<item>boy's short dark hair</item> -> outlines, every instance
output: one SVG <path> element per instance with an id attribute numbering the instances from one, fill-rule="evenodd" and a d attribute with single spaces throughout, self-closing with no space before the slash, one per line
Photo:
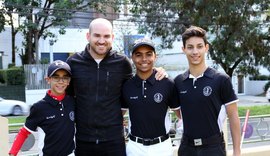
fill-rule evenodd
<path id="1" fill-rule="evenodd" d="M 203 38 L 203 39 L 206 45 L 207 43 L 208 45 L 208 42 L 206 38 L 206 31 L 200 27 L 194 26 L 189 27 L 191 28 L 186 29 L 184 33 L 182 35 L 183 46 L 185 47 L 186 41 L 187 40 L 190 38 L 196 36 L 194 37 L 199 37 Z"/>
<path id="2" fill-rule="evenodd" d="M 62 69 L 67 71 L 70 76 L 71 74 L 71 69 L 69 65 L 65 62 L 60 60 L 57 60 L 53 62 L 49 65 L 47 73 L 48 78 L 49 77 L 53 76 L 53 75 L 57 70 Z"/>

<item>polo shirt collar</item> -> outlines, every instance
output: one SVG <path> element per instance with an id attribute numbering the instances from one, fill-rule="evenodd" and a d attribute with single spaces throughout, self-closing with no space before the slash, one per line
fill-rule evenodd
<path id="1" fill-rule="evenodd" d="M 155 76 L 156 72 L 154 69 L 153 72 L 149 78 L 145 80 L 146 82 L 152 85 L 154 85 L 155 81 L 156 81 Z M 136 74 L 134 78 L 135 83 L 137 87 L 140 87 L 142 83 L 142 81 L 145 81 L 143 80 Z"/>
<path id="2" fill-rule="evenodd" d="M 56 106 L 60 103 L 59 102 L 57 99 L 55 99 L 52 97 L 47 93 L 46 92 L 46 97 L 45 95 L 44 100 L 50 103 L 51 105 Z"/>
<path id="3" fill-rule="evenodd" d="M 198 77 L 197 78 L 203 77 L 203 76 L 211 78 L 215 77 L 214 76 L 215 72 L 212 68 L 208 67 L 207 68 L 204 73 L 203 73 Z M 189 70 L 188 70 L 184 73 L 183 74 L 184 81 L 185 80 L 189 78 L 193 78 L 195 77 L 191 75 Z"/>

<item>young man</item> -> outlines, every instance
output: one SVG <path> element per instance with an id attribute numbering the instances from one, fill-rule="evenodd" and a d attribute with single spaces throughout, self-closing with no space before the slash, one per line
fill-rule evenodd
<path id="1" fill-rule="evenodd" d="M 233 89 L 230 78 L 228 75 L 221 73 L 212 68 L 208 67 L 205 62 L 205 56 L 208 51 L 209 47 L 206 37 L 206 31 L 199 27 L 191 27 L 182 34 L 183 46 L 183 50 L 189 62 L 189 69 L 185 73 L 178 75 L 175 79 L 175 84 L 177 88 L 180 101 L 180 106 L 183 119 L 183 124 L 184 130 L 180 146 L 178 152 L 178 156 L 226 156 L 225 145 L 222 128 L 228 114 L 232 137 L 234 156 L 240 156 L 240 122 L 238 116 L 237 104 L 238 100 Z"/>
<path id="2" fill-rule="evenodd" d="M 79 156 L 125 156 L 125 142 L 123 134 L 123 118 L 121 110 L 121 104 L 120 97 L 123 83 L 132 77 L 132 67 L 128 58 L 112 50 L 112 45 L 114 37 L 111 21 L 101 18 L 97 18 L 90 23 L 89 30 L 87 34 L 87 39 L 89 42 L 84 51 L 75 54 L 68 58 L 67 62 L 70 66 L 72 70 L 72 78 L 70 94 L 75 95 L 76 97 L 76 147 L 75 154 Z M 161 77 L 164 77 L 164 73 L 161 72 Z"/>
<path id="3" fill-rule="evenodd" d="M 144 38 L 135 41 L 132 52 L 132 60 L 136 67 L 136 75 L 124 84 L 122 94 L 123 98 L 123 102 L 122 110 L 129 110 L 130 128 L 129 141 L 126 148 L 127 156 L 172 156 L 173 152 L 172 143 L 169 137 L 170 123 L 167 110 L 170 108 L 175 111 L 177 116 L 180 118 L 179 103 L 176 89 L 172 80 L 165 78 L 159 81 L 155 80 L 155 75 L 156 71 L 153 69 L 156 58 L 156 54 L 154 45 L 151 40 Z"/>
<path id="4" fill-rule="evenodd" d="M 59 156 L 63 156 L 72 155 L 74 148 L 74 134 L 75 130 L 74 123 L 74 106 L 75 102 L 73 97 L 66 95 L 65 91 L 69 84 L 70 80 L 71 71 L 69 65 L 63 61 L 57 60 L 50 64 L 48 68 L 46 80 L 51 87 L 47 92 L 45 97 L 41 100 L 34 104 L 31 108 L 29 116 L 26 119 L 25 125 L 20 130 L 16 137 L 9 154 L 11 156 L 17 155 L 22 145 L 29 134 L 37 130 L 39 137 L 39 155 L 50 156 L 55 155 Z"/>

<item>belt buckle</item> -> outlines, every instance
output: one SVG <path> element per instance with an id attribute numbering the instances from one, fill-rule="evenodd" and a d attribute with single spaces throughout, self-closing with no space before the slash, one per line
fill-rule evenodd
<path id="1" fill-rule="evenodd" d="M 151 146 L 152 139 L 143 139 L 143 143 L 142 141 L 143 145 L 149 146 L 150 144 Z"/>
<path id="2" fill-rule="evenodd" d="M 202 144 L 202 139 L 200 138 L 198 139 L 194 139 L 194 145 L 197 146 L 201 146 Z"/>

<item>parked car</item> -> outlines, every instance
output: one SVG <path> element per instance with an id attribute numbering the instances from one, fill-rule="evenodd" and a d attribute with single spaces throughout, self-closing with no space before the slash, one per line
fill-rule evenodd
<path id="1" fill-rule="evenodd" d="M 266 92 L 266 97 L 270 103 L 270 86 Z"/>
<path id="2" fill-rule="evenodd" d="M 22 101 L 15 100 L 11 100 L 3 99 L 1 96 L 0 98 L 0 115 L 26 115 L 28 114 L 30 109 L 30 105 L 29 105 Z"/>

